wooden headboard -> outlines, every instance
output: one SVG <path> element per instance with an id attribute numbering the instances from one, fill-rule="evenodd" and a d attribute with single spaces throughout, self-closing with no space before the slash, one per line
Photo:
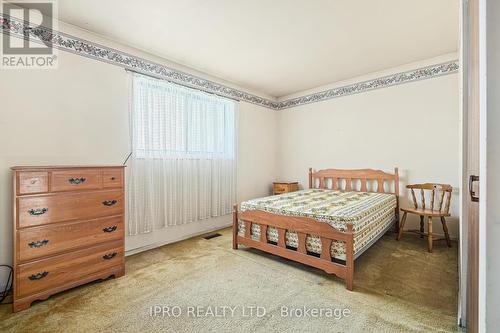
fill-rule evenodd
<path id="1" fill-rule="evenodd" d="M 398 168 L 394 167 L 394 174 L 388 173 L 380 170 L 368 169 L 356 169 L 352 170 L 332 169 L 326 169 L 315 171 L 311 168 L 309 170 L 309 188 L 319 188 L 323 189 L 330 188 L 336 190 L 352 191 L 371 192 L 386 193 L 395 194 L 398 198 L 399 194 L 399 181 Z M 368 189 L 368 185 L 377 184 L 377 189 Z M 388 182 L 387 186 L 383 185 Z M 330 187 L 328 187 L 328 183 L 330 183 Z M 317 185 L 319 179 L 319 186 Z"/>

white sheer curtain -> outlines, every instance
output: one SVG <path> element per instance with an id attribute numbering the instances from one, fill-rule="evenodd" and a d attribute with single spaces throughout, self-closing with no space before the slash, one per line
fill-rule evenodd
<path id="1" fill-rule="evenodd" d="M 150 232 L 156 229 L 229 214 L 235 201 L 236 178 L 235 137 L 235 102 L 230 100 L 131 72 L 131 89 L 130 114 L 132 146 L 132 155 L 128 164 L 127 201 L 128 231 L 130 235 Z"/>

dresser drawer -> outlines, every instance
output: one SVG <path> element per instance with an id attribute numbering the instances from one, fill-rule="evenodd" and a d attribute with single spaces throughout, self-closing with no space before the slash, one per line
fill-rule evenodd
<path id="1" fill-rule="evenodd" d="M 123 211 L 124 203 L 123 204 L 124 196 L 122 190 L 110 190 L 106 191 L 58 194 L 27 197 L 17 197 L 17 215 L 18 228 L 47 224 L 66 221 L 85 220 L 108 216 L 121 215 Z"/>
<path id="2" fill-rule="evenodd" d="M 297 191 L 298 189 L 298 183 L 296 182 L 274 182 L 273 185 L 273 194 L 281 194 L 289 192 Z"/>
<path id="3" fill-rule="evenodd" d="M 17 266 L 16 281 L 16 287 L 20 298 L 27 296 L 71 282 L 83 279 L 84 277 L 111 267 L 124 264 L 124 255 L 123 242 L 119 241 L 104 244 L 86 249 L 69 253 L 46 259 L 39 260 L 32 263 L 22 264 Z"/>
<path id="4" fill-rule="evenodd" d="M 73 169 L 69 170 L 51 171 L 51 190 L 52 192 L 81 190 L 98 189 L 102 188 L 101 179 L 101 174 L 100 170 L 96 169 Z"/>
<path id="5" fill-rule="evenodd" d="M 17 194 L 21 195 L 25 194 L 29 194 L 40 193 L 48 192 L 48 172 L 31 172 L 25 171 L 27 172 L 21 172 L 17 174 Z"/>
<path id="6" fill-rule="evenodd" d="M 107 169 L 102 171 L 102 183 L 104 188 L 119 188 L 123 187 L 123 169 Z"/>
<path id="7" fill-rule="evenodd" d="M 61 223 L 28 228 L 17 231 L 17 250 L 18 260 L 23 261 L 31 260 L 45 256 L 52 255 L 79 248 L 91 246 L 109 241 L 122 239 L 124 234 L 124 225 L 122 216 L 116 216 L 81 222 Z"/>
<path id="8" fill-rule="evenodd" d="M 277 193 L 283 193 L 288 192 L 288 186 L 286 185 L 279 184 L 275 184 L 274 187 L 274 192 Z"/>

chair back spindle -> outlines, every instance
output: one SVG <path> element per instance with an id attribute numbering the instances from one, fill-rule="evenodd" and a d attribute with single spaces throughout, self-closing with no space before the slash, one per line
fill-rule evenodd
<path id="1" fill-rule="evenodd" d="M 434 201 L 435 193 L 435 189 L 432 189 L 431 193 L 431 197 L 430 208 L 432 210 L 434 210 Z"/>
<path id="2" fill-rule="evenodd" d="M 445 211 L 448 215 L 450 206 L 451 198 L 451 189 L 448 193 L 447 199 L 446 200 Z"/>
<path id="3" fill-rule="evenodd" d="M 421 198 L 421 204 L 423 210 L 424 208 L 424 211 L 426 207 L 425 202 L 425 193 L 424 189 L 421 188 L 420 190 Z"/>
<path id="4" fill-rule="evenodd" d="M 446 191 L 440 191 L 439 199 L 438 203 L 439 211 L 443 210 L 442 209 L 443 203 L 445 192 Z"/>
<path id="5" fill-rule="evenodd" d="M 414 207 L 416 210 L 418 207 L 416 196 L 413 188 L 410 188 L 412 196 Z"/>

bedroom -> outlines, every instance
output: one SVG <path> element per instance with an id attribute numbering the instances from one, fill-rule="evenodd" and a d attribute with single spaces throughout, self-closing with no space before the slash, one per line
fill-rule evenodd
<path id="1" fill-rule="evenodd" d="M 5 331 L 42 330 L 179 331 L 299 331 L 458 331 L 467 325 L 468 331 L 494 331 L 497 287 L 488 283 L 498 277 L 498 265 L 489 254 L 496 250 L 487 239 L 497 234 L 493 204 L 484 200 L 495 196 L 495 176 L 486 177 L 495 167 L 494 124 L 494 95 L 485 93 L 485 73 L 495 68 L 495 47 L 487 45 L 498 29 L 484 11 L 490 1 L 429 0 L 329 1 L 158 1 L 58 1 L 2 1 L 2 35 L 0 149 L 1 256 L 2 267 L 0 273 L 0 287 L 7 294 L 0 307 L 0 327 Z M 29 20 L 31 29 L 24 29 L 23 20 Z"/>

